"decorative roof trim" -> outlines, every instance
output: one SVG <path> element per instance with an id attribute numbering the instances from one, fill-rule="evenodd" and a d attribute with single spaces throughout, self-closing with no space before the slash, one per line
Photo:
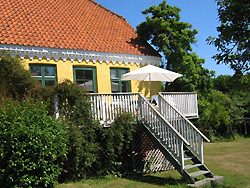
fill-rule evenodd
<path id="1" fill-rule="evenodd" d="M 4 50 L 5 51 L 13 57 L 20 56 L 21 59 L 24 59 L 26 55 L 27 56 L 31 59 L 35 58 L 36 57 L 40 60 L 41 60 L 45 57 L 48 61 L 49 60 L 53 58 L 56 62 L 57 61 L 61 58 L 64 62 L 65 61 L 69 58 L 72 62 L 76 60 L 80 62 L 84 60 L 87 62 L 91 61 L 95 63 L 97 62 L 97 61 L 101 63 L 105 62 L 108 63 L 112 63 L 114 64 L 118 62 L 120 64 L 124 63 L 127 64 L 129 63 L 133 65 L 134 64 L 138 64 L 136 65 L 143 64 L 141 65 L 150 64 L 159 65 L 161 60 L 161 57 L 137 55 L 127 54 L 112 53 L 92 51 L 77 50 L 65 49 L 61 49 L 45 47 L 26 46 L 18 45 L 0 44 L 0 50 Z"/>

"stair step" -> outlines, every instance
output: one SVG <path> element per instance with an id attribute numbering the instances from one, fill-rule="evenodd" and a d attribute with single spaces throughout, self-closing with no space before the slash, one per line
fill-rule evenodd
<path id="1" fill-rule="evenodd" d="M 194 184 L 190 184 L 186 185 L 190 188 L 193 187 L 202 187 L 207 186 L 205 187 L 210 187 L 215 184 L 218 184 L 223 185 L 224 181 L 224 177 L 222 176 L 215 176 L 212 178 L 208 178 L 198 181 L 197 180 Z"/>
<path id="2" fill-rule="evenodd" d="M 195 177 L 209 173 L 211 172 L 209 171 L 197 171 L 189 174 L 191 175 L 189 176 Z"/>
<path id="3" fill-rule="evenodd" d="M 186 152 L 190 152 L 190 150 L 186 149 L 184 149 L 185 154 Z"/>
<path id="4" fill-rule="evenodd" d="M 193 157 L 185 157 L 184 160 L 185 161 L 193 159 Z"/>
<path id="5" fill-rule="evenodd" d="M 195 164 L 193 165 L 187 165 L 183 168 L 185 168 L 185 170 L 191 169 L 197 167 L 202 166 L 202 164 Z"/>

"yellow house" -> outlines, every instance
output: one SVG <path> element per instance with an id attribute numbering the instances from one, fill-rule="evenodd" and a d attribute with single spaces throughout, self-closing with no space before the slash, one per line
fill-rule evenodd
<path id="1" fill-rule="evenodd" d="M 197 176 L 203 175 L 208 178 L 206 181 L 217 181 L 210 170 L 204 165 L 203 146 L 203 140 L 210 141 L 187 118 L 198 117 L 197 98 L 196 93 L 159 93 L 157 106 L 152 105 L 144 96 L 149 96 L 148 83 L 137 81 L 121 81 L 121 75 L 139 68 L 147 64 L 160 65 L 161 57 L 149 44 L 138 37 L 136 32 L 125 19 L 92 0 L 1 0 L 0 5 L 0 50 L 4 50 L 10 55 L 21 59 L 26 69 L 31 71 L 32 77 L 37 78 L 44 86 L 57 84 L 67 79 L 75 82 L 91 93 L 92 109 L 94 117 L 105 125 L 112 121 L 121 110 L 133 113 L 143 125 L 143 131 L 154 147 L 147 150 L 147 155 L 144 159 L 145 164 L 153 160 L 153 171 L 164 170 L 168 167 L 167 159 L 181 175 L 190 182 L 195 182 Z M 160 91 L 160 82 L 153 82 L 152 87 L 152 95 Z M 197 172 L 187 170 L 198 167 Z M 105 94 L 111 92 L 116 94 Z"/>
<path id="2" fill-rule="evenodd" d="M 44 86 L 56 84 L 68 79 L 77 83 L 89 92 L 98 93 L 140 92 L 144 95 L 149 95 L 148 83 L 137 81 L 120 81 L 121 75 L 139 68 L 147 64 L 160 65 L 161 57 L 149 44 L 138 37 L 135 30 L 124 18 L 109 10 L 92 0 L 27 0 L 23 1 L 19 0 L 9 0 L 1 3 L 0 16 L 0 50 L 5 50 L 9 55 L 20 58 L 24 64 L 25 68 L 30 70 L 33 77 L 37 78 Z M 160 82 L 154 82 L 152 85 L 152 93 L 155 94 L 160 91 Z"/>

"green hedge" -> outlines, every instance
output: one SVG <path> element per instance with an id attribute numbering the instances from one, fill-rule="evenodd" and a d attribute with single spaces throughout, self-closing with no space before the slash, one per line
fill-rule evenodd
<path id="1" fill-rule="evenodd" d="M 67 149 L 66 145 L 67 141 L 67 135 L 62 124 L 56 121 L 51 117 L 48 114 L 46 107 L 42 102 L 27 98 L 20 102 L 3 99 L 3 103 L 0 109 L 0 187 L 53 187 L 58 177 L 62 170 L 62 162 L 66 155 Z"/>
<path id="2" fill-rule="evenodd" d="M 65 81 L 55 87 L 55 93 L 58 97 L 59 111 L 61 119 L 67 124 L 69 137 L 68 148 L 69 151 L 64 166 L 64 171 L 60 179 L 62 182 L 66 179 L 73 181 L 87 177 L 103 176 L 107 173 L 116 169 L 117 165 L 121 166 L 120 156 L 124 154 L 122 153 L 128 148 L 133 137 L 132 136 L 135 131 L 135 118 L 128 114 L 121 114 L 109 128 L 105 128 L 101 127 L 99 122 L 95 122 L 91 113 L 91 104 L 86 92 L 82 90 L 82 88 L 74 84 L 69 81 Z"/>

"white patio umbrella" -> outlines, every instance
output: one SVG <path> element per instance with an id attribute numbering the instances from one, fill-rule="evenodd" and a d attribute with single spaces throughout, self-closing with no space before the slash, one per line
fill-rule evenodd
<path id="1" fill-rule="evenodd" d="M 146 66 L 122 75 L 121 80 L 136 80 L 145 81 L 149 81 L 150 93 L 150 99 L 151 97 L 151 81 L 161 81 L 172 82 L 177 78 L 183 76 L 182 74 L 177 73 L 161 68 L 152 65 L 148 65 Z"/>

